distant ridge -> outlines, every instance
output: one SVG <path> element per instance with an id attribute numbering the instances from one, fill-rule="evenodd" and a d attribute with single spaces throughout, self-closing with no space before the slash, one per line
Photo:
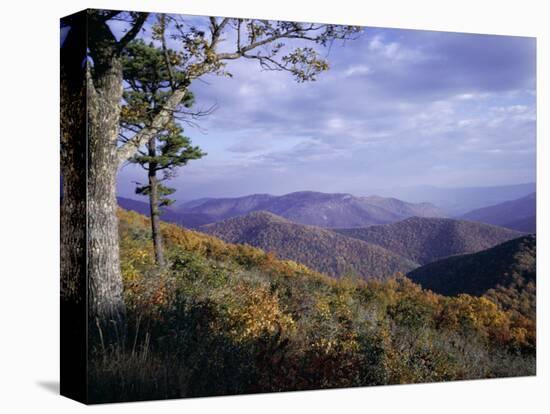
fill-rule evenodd
<path id="1" fill-rule="evenodd" d="M 482 208 L 471 211 L 461 216 L 462 219 L 497 225 L 531 233 L 536 232 L 536 193 L 532 193 L 527 196 Z"/>
<path id="2" fill-rule="evenodd" d="M 459 216 L 471 210 L 488 206 L 523 197 L 536 191 L 536 183 L 530 182 L 520 184 L 491 186 L 446 188 L 430 186 L 421 186 L 405 187 L 390 189 L 381 189 L 376 192 L 383 196 L 393 196 L 409 202 L 430 202 L 442 209 L 450 216 Z"/>
<path id="3" fill-rule="evenodd" d="M 161 210 L 161 219 L 165 221 L 189 228 L 194 228 L 212 221 L 211 217 L 198 213 L 181 213 L 168 207 Z M 118 205 L 124 209 L 137 212 L 146 216 L 150 216 L 150 208 L 148 203 L 124 197 L 117 197 Z"/>
<path id="4" fill-rule="evenodd" d="M 335 277 L 347 274 L 355 274 L 365 279 L 389 277 L 397 272 L 408 272 L 419 265 L 397 254 L 375 245 L 341 235 L 326 229 L 293 223 L 283 218 L 268 212 L 260 211 L 200 227 L 200 231 L 217 237 L 229 243 L 246 244 L 275 253 L 277 257 L 296 261 L 304 264 L 311 268 Z"/>
<path id="5" fill-rule="evenodd" d="M 514 238 L 520 237 L 522 233 L 512 230 L 487 224 L 443 218 L 430 218 L 412 217 L 396 223 L 359 228 L 345 229 L 335 229 L 334 231 L 344 235 L 375 244 L 409 259 L 422 265 L 453 255 L 477 252 Z"/>
<path id="6" fill-rule="evenodd" d="M 393 198 L 386 198 L 377 196 L 359 197 L 344 193 L 336 193 L 332 194 L 309 191 L 302 191 L 279 196 L 275 196 L 267 194 L 257 194 L 233 198 L 223 198 L 205 199 L 182 204 L 177 211 L 181 213 L 188 213 L 201 214 L 211 218 L 213 222 L 250 213 L 256 211 L 267 211 L 285 218 L 296 223 L 328 228 L 341 227 L 358 227 L 375 224 L 391 223 L 411 216 L 440 217 L 444 215 L 442 211 L 430 203 L 409 203 Z"/>

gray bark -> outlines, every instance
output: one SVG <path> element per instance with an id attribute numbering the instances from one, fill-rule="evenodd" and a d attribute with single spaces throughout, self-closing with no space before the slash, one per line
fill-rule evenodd
<path id="1" fill-rule="evenodd" d="M 125 307 L 123 297 L 123 284 L 119 259 L 118 225 L 116 191 L 116 178 L 118 167 L 117 146 L 120 111 L 120 103 L 123 91 L 123 73 L 117 42 L 106 23 L 100 20 L 95 20 L 92 15 L 89 20 L 89 48 L 93 61 L 87 63 L 87 100 L 88 146 L 87 163 L 88 265 L 88 298 L 90 329 L 97 327 L 102 340 L 112 343 L 122 341 L 124 333 Z"/>
<path id="2" fill-rule="evenodd" d="M 99 72 L 94 68 L 96 74 L 92 78 L 89 67 L 88 72 L 88 193 L 88 247 L 89 297 L 90 315 L 98 321 L 117 328 L 113 334 L 118 335 L 125 313 L 123 297 L 123 285 L 119 259 L 118 227 L 116 189 L 116 176 L 118 168 L 117 146 L 120 105 L 122 94 L 122 66 L 118 57 L 113 56 L 105 70 Z"/>

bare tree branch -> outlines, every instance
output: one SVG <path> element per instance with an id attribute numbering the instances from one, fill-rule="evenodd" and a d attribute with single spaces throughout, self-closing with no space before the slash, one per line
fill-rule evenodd
<path id="1" fill-rule="evenodd" d="M 121 13 L 122 13 L 121 11 L 113 10 L 106 10 L 105 13 L 101 14 L 101 20 L 105 22 L 106 21 L 114 19 L 115 17 Z"/>
<path id="2" fill-rule="evenodd" d="M 127 44 L 134 39 L 142 28 L 145 22 L 149 15 L 149 13 L 139 13 L 138 17 L 136 18 L 132 27 L 117 43 L 117 45 L 119 52 L 126 47 Z"/>
<path id="3" fill-rule="evenodd" d="M 321 42 L 324 38 L 321 36 L 308 36 L 302 33 L 320 30 L 322 26 L 311 25 L 310 27 L 302 28 L 303 27 L 290 29 L 284 32 L 266 38 L 262 40 L 253 42 L 243 47 L 241 47 L 238 43 L 236 52 L 221 53 L 217 54 L 218 59 L 223 60 L 233 60 L 244 56 L 248 52 L 281 39 L 295 39 L 306 40 L 314 42 Z M 239 34 L 238 38 L 240 38 Z"/>
<path id="4" fill-rule="evenodd" d="M 225 18 L 218 24 L 215 17 L 211 17 L 212 37 L 211 36 L 210 49 L 211 49 L 215 48 L 226 25 L 229 21 L 230 20 L 229 18 Z"/>
<path id="5" fill-rule="evenodd" d="M 232 60 L 237 59 L 243 56 L 247 52 L 280 39 L 285 38 L 290 32 L 286 32 L 280 35 L 275 35 L 259 41 L 251 43 L 246 46 L 242 47 L 235 52 L 225 53 L 221 53 L 217 54 L 218 59 L 223 60 Z"/>

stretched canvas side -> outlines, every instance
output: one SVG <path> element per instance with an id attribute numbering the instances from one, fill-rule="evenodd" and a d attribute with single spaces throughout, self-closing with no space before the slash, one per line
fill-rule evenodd
<path id="1" fill-rule="evenodd" d="M 60 86 L 61 178 L 62 183 L 60 228 L 61 266 L 60 303 L 61 332 L 60 341 L 60 391 L 62 395 L 84 403 L 87 401 L 87 270 L 87 202 L 86 198 L 87 184 L 87 128 L 85 63 L 87 39 L 87 27 L 86 10 L 61 18 Z"/>

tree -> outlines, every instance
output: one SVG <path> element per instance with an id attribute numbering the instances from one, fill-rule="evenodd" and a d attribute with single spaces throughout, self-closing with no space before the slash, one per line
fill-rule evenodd
<path id="1" fill-rule="evenodd" d="M 225 66 L 227 61 L 241 59 L 256 60 L 264 70 L 288 71 L 299 82 L 315 80 L 318 74 L 328 69 L 328 62 L 320 57 L 314 46 L 328 46 L 335 40 L 352 39 L 360 29 L 352 26 L 209 17 L 201 27 L 189 25 L 183 16 L 158 16 L 160 30 L 165 31 L 169 26 L 172 41 L 178 45 L 177 52 L 181 59 L 179 64 L 170 64 L 169 70 L 182 75 L 173 81 L 170 94 L 156 112 L 150 125 L 142 129 L 120 147 L 118 141 L 124 78 L 122 55 L 129 43 L 140 34 L 149 15 L 145 13 L 104 10 L 89 10 L 75 18 L 64 20 L 70 30 L 62 46 L 62 55 L 70 57 L 73 68 L 83 67 L 85 84 L 62 74 L 61 83 L 62 149 L 63 200 L 62 212 L 69 215 L 65 223 L 76 226 L 75 221 L 84 220 L 77 215 L 78 208 L 72 207 L 83 203 L 74 187 L 86 183 L 87 214 L 86 263 L 89 280 L 88 288 L 89 316 L 101 330 L 110 330 L 117 336 L 120 327 L 124 325 L 125 306 L 122 296 L 122 280 L 119 262 L 119 255 L 116 189 L 116 174 L 121 164 L 134 156 L 139 149 L 165 128 L 176 108 L 188 94 L 191 82 L 208 74 L 228 75 Z M 86 100 L 87 108 L 87 168 L 82 168 L 82 131 L 74 125 L 80 123 L 80 113 L 70 106 L 71 99 L 80 96 Z M 83 275 L 78 267 L 83 261 L 69 261 L 62 265 L 62 286 L 70 286 Z M 124 21 L 127 27 L 122 35 L 117 37 L 110 25 L 114 20 Z M 68 47 L 81 40 L 82 30 L 84 26 L 86 45 L 70 56 Z M 80 240 L 66 240 L 65 252 L 73 252 L 84 244 Z M 294 42 L 308 42 L 310 46 L 295 45 Z M 72 294 L 70 289 L 65 289 L 62 294 Z M 220 45 L 226 42 L 222 52 Z"/>
<path id="2" fill-rule="evenodd" d="M 167 187 L 161 183 L 175 176 L 177 168 L 186 165 L 188 161 L 202 158 L 206 154 L 197 147 L 191 145 L 191 140 L 183 134 L 183 130 L 176 120 L 176 114 L 200 116 L 200 113 L 189 113 L 184 109 L 191 107 L 194 101 L 193 93 L 188 93 L 173 113 L 172 118 L 165 127 L 149 140 L 145 148 L 140 148 L 128 162 L 140 165 L 147 171 L 148 181 L 146 185 L 137 184 L 136 193 L 149 197 L 152 236 L 156 263 L 163 267 L 164 259 L 160 226 L 160 208 L 174 203 L 168 196 L 174 193 L 175 189 Z M 180 77 L 182 73 L 170 74 L 168 60 L 173 63 L 179 63 L 179 56 L 171 50 L 157 48 L 152 43 L 148 45 L 137 39 L 129 44 L 123 54 L 123 66 L 126 88 L 123 94 L 124 104 L 121 109 L 121 142 L 126 143 L 132 135 L 151 125 L 154 119 L 156 108 L 162 107 L 166 99 L 171 93 L 171 84 Z M 162 178 L 157 177 L 159 173 L 163 174 Z"/>

